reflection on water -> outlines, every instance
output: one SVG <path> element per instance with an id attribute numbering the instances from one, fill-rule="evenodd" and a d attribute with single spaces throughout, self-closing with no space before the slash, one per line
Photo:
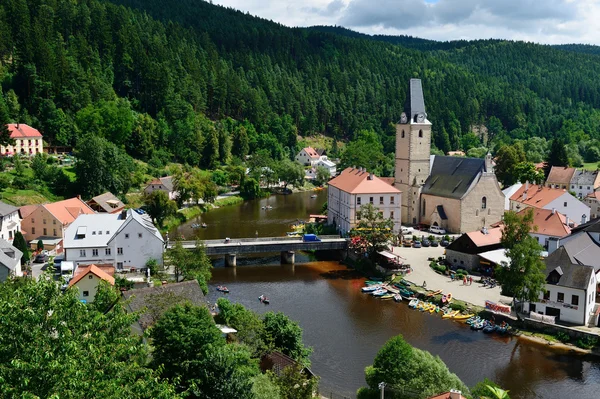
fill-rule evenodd
<path id="1" fill-rule="evenodd" d="M 215 285 L 226 284 L 231 291 L 228 298 L 260 313 L 268 311 L 283 311 L 302 326 L 306 343 L 314 348 L 311 369 L 321 377 L 321 392 L 327 394 L 331 391 L 353 397 L 356 389 L 364 384 L 364 367 L 372 363 L 376 353 L 389 338 L 401 334 L 413 345 L 439 356 L 467 385 L 472 386 L 487 376 L 509 390 L 512 398 L 548 398 L 567 397 L 589 399 L 600 397 L 600 364 L 576 356 L 558 353 L 541 346 L 508 337 L 491 336 L 470 330 L 465 325 L 409 309 L 406 305 L 377 299 L 359 292 L 364 280 L 336 262 L 324 262 L 279 266 L 279 258 L 275 256 L 270 260 L 271 266 L 263 266 L 264 258 L 246 259 L 248 265 L 235 268 L 214 268 L 209 300 L 214 301 L 220 296 L 214 289 Z M 262 294 L 270 298 L 272 304 L 265 306 L 256 299 Z"/>

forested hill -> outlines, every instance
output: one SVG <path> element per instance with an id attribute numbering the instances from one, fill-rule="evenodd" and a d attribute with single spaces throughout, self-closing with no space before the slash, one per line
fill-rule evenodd
<path id="1" fill-rule="evenodd" d="M 422 77 L 429 117 L 434 123 L 434 144 L 444 152 L 461 147 L 461 139 L 474 124 L 486 124 L 496 141 L 508 142 L 515 138 L 562 136 L 568 142 L 600 138 L 600 64 L 596 55 L 522 42 L 498 41 L 459 42 L 449 48 L 430 48 L 430 41 L 405 37 L 393 42 L 320 29 L 290 28 L 234 10 L 197 0 L 3 0 L 0 4 L 0 73 L 3 94 L 0 104 L 0 118 L 29 123 L 43 130 L 49 143 L 74 144 L 86 133 L 101 135 L 141 159 L 172 159 L 208 168 L 261 149 L 267 149 L 273 158 L 283 158 L 296 150 L 298 135 L 321 133 L 352 141 L 361 130 L 375 130 L 386 154 L 394 150 L 394 124 L 402 111 L 409 78 Z"/>

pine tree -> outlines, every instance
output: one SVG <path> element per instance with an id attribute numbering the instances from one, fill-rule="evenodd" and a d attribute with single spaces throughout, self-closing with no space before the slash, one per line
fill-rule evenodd
<path id="1" fill-rule="evenodd" d="M 18 249 L 23 253 L 21 260 L 21 264 L 24 265 L 30 258 L 30 253 L 29 248 L 26 242 L 22 233 L 17 231 L 15 234 L 13 242 L 13 246 Z"/>
<path id="2" fill-rule="evenodd" d="M 569 166 L 569 162 L 567 152 L 564 141 L 561 139 L 557 138 L 552 141 L 550 152 L 547 159 L 545 163 L 544 169 L 547 176 L 552 166 Z"/>

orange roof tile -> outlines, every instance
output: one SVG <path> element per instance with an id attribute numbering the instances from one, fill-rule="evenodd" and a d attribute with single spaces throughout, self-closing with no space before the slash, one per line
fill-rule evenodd
<path id="1" fill-rule="evenodd" d="M 22 124 L 7 124 L 7 127 L 10 132 L 10 137 L 14 139 L 21 138 L 38 138 L 43 136 L 37 129 L 33 128 L 26 124 L 20 123 Z"/>
<path id="2" fill-rule="evenodd" d="M 111 264 L 95 264 L 93 265 L 103 271 L 107 274 L 111 276 L 114 276 L 115 272 L 115 267 Z M 76 268 L 74 276 L 77 276 L 82 273 L 86 274 L 91 266 L 92 265 L 81 265 Z"/>
<path id="3" fill-rule="evenodd" d="M 319 158 L 319 155 L 316 150 L 311 147 L 307 147 L 303 149 L 311 158 Z"/>
<path id="4" fill-rule="evenodd" d="M 501 242 L 503 226 L 487 228 L 487 234 L 485 234 L 480 230 L 475 231 L 466 233 L 467 235 L 475 245 L 479 247 L 497 244 Z"/>
<path id="5" fill-rule="evenodd" d="M 429 399 L 451 399 L 451 393 L 449 392 L 444 392 L 446 393 L 439 394 L 435 396 L 428 398 Z M 458 396 L 461 399 L 466 399 L 462 394 Z"/>
<path id="6" fill-rule="evenodd" d="M 329 186 L 335 187 L 348 193 L 355 194 L 372 194 L 395 193 L 400 193 L 400 190 L 397 189 L 383 180 L 372 174 L 372 179 L 369 179 L 370 173 L 366 171 L 352 168 L 347 168 L 339 175 L 330 181 L 328 182 Z"/>
<path id="7" fill-rule="evenodd" d="M 566 193 L 566 190 L 558 188 L 552 188 L 529 184 L 530 185 L 524 184 L 510 197 L 510 200 L 515 201 L 537 208 L 542 208 L 554 200 Z"/>
<path id="8" fill-rule="evenodd" d="M 529 232 L 544 235 L 561 237 L 571 234 L 571 228 L 566 223 L 566 216 L 556 210 L 553 214 L 552 210 L 544 209 L 534 209 L 534 217 L 533 226 L 537 226 L 537 230 L 533 229 Z M 520 215 L 524 215 L 529 209 L 524 209 L 517 213 Z"/>
<path id="9" fill-rule="evenodd" d="M 83 201 L 77 197 L 43 205 L 52 215 L 64 225 L 72 223 L 80 214 L 94 214 L 95 212 Z"/>
<path id="10" fill-rule="evenodd" d="M 575 168 L 565 167 L 553 166 L 550 171 L 548 177 L 546 181 L 549 184 L 563 184 L 567 186 L 569 185 L 574 174 L 576 170 Z"/>
<path id="11" fill-rule="evenodd" d="M 42 205 L 27 205 L 20 207 L 19 210 L 22 219 L 23 219 L 27 217 L 37 209 L 37 208 Z"/>
<path id="12" fill-rule="evenodd" d="M 108 282 L 112 285 L 116 284 L 115 283 L 115 279 L 110 275 L 95 265 L 91 265 L 87 266 L 80 266 L 77 268 L 85 268 L 82 272 L 76 274 L 70 281 L 68 286 L 71 287 L 74 285 L 84 277 L 90 273 L 95 275 L 99 278 Z"/>
<path id="13" fill-rule="evenodd" d="M 395 182 L 395 178 L 393 177 L 380 177 L 379 179 L 393 186 Z"/>

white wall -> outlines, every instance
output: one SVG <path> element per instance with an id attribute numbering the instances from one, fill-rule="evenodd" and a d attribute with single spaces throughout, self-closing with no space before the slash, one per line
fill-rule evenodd
<path id="1" fill-rule="evenodd" d="M 570 187 L 570 191 L 572 191 L 576 194 L 578 198 L 583 199 L 589 194 L 593 192 L 594 188 L 593 184 L 589 185 L 576 185 L 571 183 Z"/>
<path id="2" fill-rule="evenodd" d="M 114 247 L 115 259 L 117 268 L 121 262 L 124 268 L 143 268 L 148 260 L 152 259 L 156 259 L 159 265 L 162 265 L 163 260 L 164 244 L 161 240 L 140 224 L 135 220 L 131 220 L 126 225 L 111 241 L 110 245 Z M 123 255 L 118 254 L 118 247 L 123 249 Z M 127 234 L 129 238 L 125 238 Z"/>
<path id="3" fill-rule="evenodd" d="M 1 222 L 0 237 L 10 242 L 12 242 L 14 238 L 15 233 L 21 230 L 21 220 L 18 211 L 15 211 L 10 214 L 3 217 Z M 16 226 L 10 229 L 7 226 L 12 222 L 16 223 Z"/>
<path id="4" fill-rule="evenodd" d="M 98 286 L 100 283 L 101 279 L 94 274 L 88 272 L 81 280 L 74 284 L 73 288 L 78 289 L 79 293 L 78 297 L 80 301 L 84 300 L 89 303 L 94 301 Z M 84 292 L 88 292 L 88 296 L 84 296 Z"/>
<path id="5" fill-rule="evenodd" d="M 555 200 L 546 205 L 544 208 L 550 210 L 555 209 L 565 215 L 573 222 L 580 225 L 582 221 L 582 215 L 586 215 L 586 222 L 590 220 L 590 207 L 567 192 L 566 192 Z"/>

